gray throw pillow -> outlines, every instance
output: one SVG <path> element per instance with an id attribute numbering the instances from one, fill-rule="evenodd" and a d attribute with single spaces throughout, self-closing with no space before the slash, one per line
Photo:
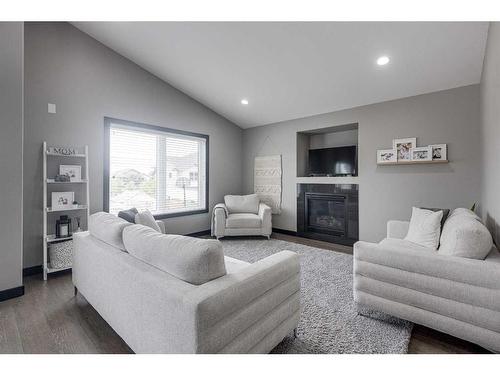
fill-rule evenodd
<path id="1" fill-rule="evenodd" d="M 135 223 L 149 227 L 161 233 L 161 230 L 159 226 L 154 218 L 152 214 L 149 210 L 145 210 L 135 215 Z"/>
<path id="2" fill-rule="evenodd" d="M 138 211 L 135 207 L 130 209 L 121 211 L 118 213 L 118 217 L 123 219 L 130 223 L 135 223 L 135 215 L 138 214 Z"/>

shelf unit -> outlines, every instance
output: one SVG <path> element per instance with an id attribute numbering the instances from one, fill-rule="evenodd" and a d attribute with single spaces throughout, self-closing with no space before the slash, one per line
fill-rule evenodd
<path id="1" fill-rule="evenodd" d="M 50 152 L 48 151 L 50 147 L 47 142 L 43 142 L 43 208 L 43 277 L 46 281 L 48 274 L 69 269 L 72 267 L 60 268 L 52 268 L 50 263 L 49 254 L 49 246 L 55 243 L 72 240 L 73 236 L 61 238 L 56 238 L 55 234 L 50 233 L 48 223 L 50 219 L 58 213 L 62 212 L 67 213 L 83 211 L 86 218 L 85 224 L 88 225 L 89 215 L 89 185 L 88 150 L 88 146 L 72 147 L 78 149 L 79 153 L 66 155 Z M 75 186 L 79 188 L 81 193 L 80 198 L 81 204 L 77 206 L 72 206 L 65 209 L 52 209 L 49 194 L 50 187 L 57 186 L 57 191 L 74 191 Z M 60 167 L 58 166 L 68 159 L 79 159 L 82 171 L 82 180 L 76 181 L 56 181 L 52 176 L 48 176 L 48 170 L 51 169 L 52 173 Z"/>

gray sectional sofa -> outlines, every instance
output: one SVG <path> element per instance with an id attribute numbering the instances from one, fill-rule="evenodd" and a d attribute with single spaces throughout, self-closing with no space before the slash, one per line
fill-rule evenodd
<path id="1" fill-rule="evenodd" d="M 354 299 L 360 307 L 373 309 L 438 330 L 475 343 L 494 352 L 500 352 L 500 253 L 494 246 L 485 259 L 471 259 L 460 256 L 452 256 L 446 251 L 436 251 L 405 240 L 410 223 L 402 221 L 389 221 L 387 238 L 379 243 L 357 242 L 354 247 Z M 450 235 L 449 241 L 454 244 L 467 234 L 467 230 L 454 231 L 451 226 L 461 222 L 466 223 L 459 215 L 467 215 L 471 218 L 470 211 L 461 210 L 455 213 L 452 220 L 446 222 L 441 239 L 445 235 Z M 473 238 L 479 232 L 475 227 L 470 233 Z M 464 238 L 465 244 L 473 245 L 474 241 Z"/>
<path id="2" fill-rule="evenodd" d="M 284 251 L 252 264 L 224 256 L 220 242 L 175 235 L 165 235 L 145 226 L 132 224 L 106 213 L 91 215 L 88 232 L 74 234 L 73 282 L 76 288 L 136 353 L 267 353 L 298 326 L 300 311 L 300 271 L 298 255 L 292 252 Z"/>

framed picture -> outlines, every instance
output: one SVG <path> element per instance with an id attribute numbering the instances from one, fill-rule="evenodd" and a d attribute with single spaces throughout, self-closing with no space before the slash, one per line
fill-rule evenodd
<path id="1" fill-rule="evenodd" d="M 411 149 L 411 160 L 414 161 L 431 161 L 432 159 L 432 147 L 430 146 L 426 146 L 424 147 L 416 147 Z"/>
<path id="2" fill-rule="evenodd" d="M 389 163 L 396 163 L 397 161 L 397 153 L 396 149 L 387 149 L 385 150 L 377 150 L 377 162 L 378 164 Z"/>
<path id="3" fill-rule="evenodd" d="M 51 198 L 52 210 L 57 210 L 68 209 L 73 207 L 74 196 L 74 192 L 52 192 L 51 194 Z"/>
<path id="4" fill-rule="evenodd" d="M 428 146 L 432 148 L 432 160 L 443 160 L 443 161 L 447 160 L 447 145 L 445 144 L 437 144 Z"/>
<path id="5" fill-rule="evenodd" d="M 397 149 L 397 160 L 406 161 L 410 161 L 411 159 L 411 154 L 410 150 L 413 148 L 416 148 L 416 138 L 405 138 L 401 139 L 394 139 L 393 142 L 393 149 Z"/>
<path id="6" fill-rule="evenodd" d="M 77 181 L 81 181 L 81 166 L 79 165 L 60 165 L 59 168 L 59 173 L 60 175 L 64 175 L 69 177 L 71 182 Z"/>

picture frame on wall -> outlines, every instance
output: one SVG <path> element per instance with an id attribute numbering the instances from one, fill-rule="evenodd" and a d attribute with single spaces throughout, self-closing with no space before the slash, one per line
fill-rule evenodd
<path id="1" fill-rule="evenodd" d="M 408 161 L 412 160 L 411 157 L 411 149 L 416 148 L 417 144 L 417 139 L 418 138 L 415 137 L 411 138 L 393 139 L 393 149 L 397 150 L 397 160 L 400 161 Z"/>
<path id="2" fill-rule="evenodd" d="M 395 149 L 386 149 L 384 150 L 377 150 L 377 163 L 380 164 L 388 163 L 388 164 L 397 162 L 397 150 Z"/>
<path id="3" fill-rule="evenodd" d="M 411 160 L 414 161 L 432 161 L 432 147 L 430 146 L 427 146 L 423 147 L 416 147 L 411 149 Z"/>
<path id="4" fill-rule="evenodd" d="M 81 166 L 79 165 L 60 165 L 59 168 L 59 174 L 62 175 L 67 176 L 69 177 L 71 182 L 76 182 L 81 181 Z"/>
<path id="5" fill-rule="evenodd" d="M 446 161 L 447 159 L 447 144 L 436 144 L 428 146 L 432 148 L 432 160 L 435 161 Z"/>
<path id="6" fill-rule="evenodd" d="M 73 207 L 74 197 L 74 192 L 52 192 L 51 195 L 51 199 L 52 211 L 62 210 L 69 209 Z"/>

